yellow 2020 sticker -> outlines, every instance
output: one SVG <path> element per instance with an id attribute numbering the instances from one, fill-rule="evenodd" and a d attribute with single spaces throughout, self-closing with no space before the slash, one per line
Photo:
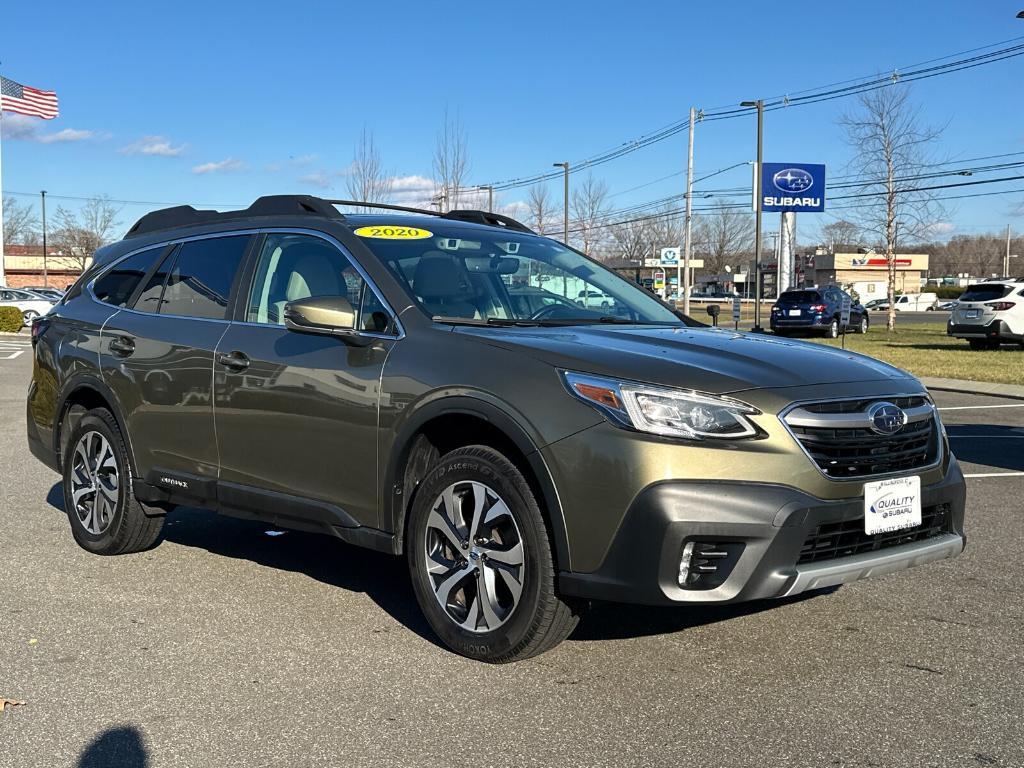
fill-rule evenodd
<path id="1" fill-rule="evenodd" d="M 430 237 L 434 234 L 427 230 L 414 227 L 394 226 L 366 226 L 355 229 L 354 234 L 361 237 L 395 240 L 414 239 L 425 239 Z"/>

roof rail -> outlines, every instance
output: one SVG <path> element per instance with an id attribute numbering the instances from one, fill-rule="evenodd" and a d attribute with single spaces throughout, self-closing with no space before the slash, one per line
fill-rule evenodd
<path id="1" fill-rule="evenodd" d="M 313 215 L 344 220 L 344 216 L 327 201 L 309 195 L 275 195 L 259 197 L 246 209 L 222 212 L 211 210 L 200 210 L 188 205 L 178 206 L 154 211 L 143 216 L 129 229 L 125 236 L 127 238 L 162 229 L 265 216 L 284 215 Z"/>
<path id="2" fill-rule="evenodd" d="M 444 218 L 506 228 L 515 231 L 536 234 L 533 230 L 513 218 L 491 212 L 479 210 L 452 210 L 442 215 Z"/>
<path id="3" fill-rule="evenodd" d="M 453 220 L 462 221 L 506 228 L 516 231 L 534 234 L 534 231 L 515 219 L 500 214 L 479 210 L 454 210 L 444 213 L 433 210 L 383 203 L 376 203 L 333 199 L 324 201 L 332 204 L 358 207 L 375 208 L 427 215 Z"/>

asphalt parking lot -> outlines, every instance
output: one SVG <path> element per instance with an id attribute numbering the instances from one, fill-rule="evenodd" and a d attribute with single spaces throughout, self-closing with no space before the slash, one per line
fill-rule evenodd
<path id="1" fill-rule="evenodd" d="M 27 454 L 23 402 L 31 366 L 26 337 L 0 337 L 0 696 L 28 702 L 0 713 L 0 766 L 352 766 L 375 765 L 528 766 L 1023 766 L 1024 750 L 1024 401 L 936 392 L 951 440 L 968 476 L 968 549 L 961 557 L 799 599 L 731 608 L 659 609 L 595 604 L 570 640 L 535 660 L 500 668 L 473 663 L 442 649 L 420 617 L 402 561 L 304 533 L 268 536 L 265 526 L 189 509 L 170 514 L 162 543 L 150 552 L 114 558 L 93 557 L 76 546 L 69 533 L 58 477 Z"/>

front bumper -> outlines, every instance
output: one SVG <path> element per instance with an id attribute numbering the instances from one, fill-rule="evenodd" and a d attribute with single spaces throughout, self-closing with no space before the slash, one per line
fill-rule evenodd
<path id="1" fill-rule="evenodd" d="M 951 459 L 943 480 L 922 488 L 922 508 L 949 505 L 943 528 L 937 535 L 915 542 L 818 562 L 797 564 L 805 542 L 818 526 L 863 518 L 863 498 L 825 501 L 788 486 L 753 483 L 698 481 L 670 481 L 647 487 L 632 504 L 601 566 L 591 573 L 561 572 L 559 583 L 562 592 L 577 597 L 659 605 L 693 602 L 727 603 L 787 596 L 899 570 L 959 554 L 964 548 L 965 483 L 956 461 Z M 710 589 L 682 589 L 677 582 L 681 552 L 688 541 L 712 542 L 740 549 L 723 584 Z"/>
<path id="2" fill-rule="evenodd" d="M 947 334 L 956 338 L 971 339 L 1001 339 L 1013 341 L 1024 341 L 1024 335 L 1014 334 L 1003 320 L 994 320 L 986 324 L 955 324 L 951 322 L 947 325 Z"/>

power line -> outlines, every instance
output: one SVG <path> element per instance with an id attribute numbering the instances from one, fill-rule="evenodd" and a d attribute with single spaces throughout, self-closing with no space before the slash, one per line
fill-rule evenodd
<path id="1" fill-rule="evenodd" d="M 911 82 L 956 72 L 1024 55 L 1024 44 L 1020 44 L 1024 36 L 968 50 L 912 65 L 903 72 L 896 70 L 885 76 L 871 75 L 817 88 L 780 96 L 765 100 L 765 110 L 773 110 L 816 103 L 866 92 L 902 82 Z M 583 170 L 597 166 L 657 143 L 688 129 L 689 118 L 675 122 L 581 161 L 571 163 L 574 170 Z M 558 177 L 562 171 L 546 171 L 531 176 L 503 180 L 483 185 L 503 190 L 526 186 Z M 749 108 L 730 106 L 701 111 L 698 119 L 704 121 L 731 119 L 752 114 Z M 1005 47 L 979 55 L 927 66 L 954 57 L 985 50 L 997 46 Z M 1007 47 L 1006 43 L 1019 43 Z"/>

